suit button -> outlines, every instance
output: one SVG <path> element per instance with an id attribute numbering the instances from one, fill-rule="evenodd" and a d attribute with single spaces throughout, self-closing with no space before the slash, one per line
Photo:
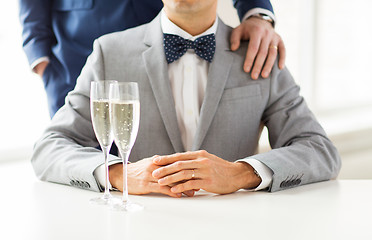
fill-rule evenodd
<path id="1" fill-rule="evenodd" d="M 298 185 L 302 182 L 300 181 L 302 180 L 298 179 L 295 181 L 295 185 Z"/>
<path id="2" fill-rule="evenodd" d="M 71 180 L 70 183 L 72 186 L 76 186 L 74 185 L 76 184 L 74 180 Z"/>
<path id="3" fill-rule="evenodd" d="M 285 188 L 287 184 L 287 182 L 286 181 L 282 181 L 280 185 L 281 188 Z"/>

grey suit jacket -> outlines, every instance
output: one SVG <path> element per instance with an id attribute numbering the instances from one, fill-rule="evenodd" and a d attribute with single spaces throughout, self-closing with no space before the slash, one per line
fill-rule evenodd
<path id="1" fill-rule="evenodd" d="M 253 81 L 248 73 L 241 71 L 247 47 L 247 42 L 236 52 L 229 51 L 229 38 L 231 29 L 220 20 L 216 36 L 216 53 L 209 69 L 207 86 L 204 101 L 201 108 L 200 119 L 192 150 L 203 149 L 229 161 L 250 158 L 257 159 L 273 171 L 273 180 L 269 190 L 275 191 L 299 185 L 336 178 L 340 168 L 340 159 L 336 149 L 327 137 L 324 131 L 308 108 L 304 100 L 299 94 L 299 88 L 295 83 L 287 69 L 279 70 L 276 63 L 269 78 Z M 37 176 L 43 180 L 76 186 L 98 191 L 100 187 L 93 175 L 94 170 L 103 163 L 103 153 L 96 149 L 98 145 L 91 123 L 89 100 L 90 82 L 94 80 L 138 81 L 140 91 L 141 117 L 139 132 L 129 160 L 134 162 L 156 154 L 161 155 L 184 151 L 178 126 L 163 47 L 163 39 L 159 15 L 151 23 L 121 32 L 106 35 L 95 41 L 93 53 L 89 57 L 73 91 L 68 94 L 65 106 L 58 111 L 51 123 L 35 146 L 32 162 Z M 261 154 L 255 154 L 258 144 L 261 123 L 267 126 L 272 150 Z M 110 156 L 112 161 L 117 156 Z"/>

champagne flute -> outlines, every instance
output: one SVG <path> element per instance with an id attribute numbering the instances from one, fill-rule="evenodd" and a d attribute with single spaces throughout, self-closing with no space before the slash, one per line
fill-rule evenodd
<path id="1" fill-rule="evenodd" d="M 140 108 L 138 84 L 134 82 L 118 82 L 110 86 L 110 112 L 112 127 L 114 135 L 114 140 L 118 148 L 123 161 L 123 192 L 122 201 L 116 203 L 112 205 L 113 210 L 130 211 L 135 211 L 142 210 L 143 206 L 129 201 L 128 195 L 127 172 L 127 168 L 129 156 L 137 136 L 139 126 L 140 114 Z"/>
<path id="2" fill-rule="evenodd" d="M 117 81 L 92 81 L 91 84 L 90 95 L 91 117 L 94 131 L 103 153 L 104 153 L 105 175 L 105 185 L 104 194 L 100 197 L 91 199 L 90 202 L 94 204 L 105 205 L 110 204 L 113 198 L 109 191 L 109 181 L 108 162 L 108 158 L 109 152 L 113 142 L 113 136 L 109 108 L 109 97 L 110 85 Z"/>

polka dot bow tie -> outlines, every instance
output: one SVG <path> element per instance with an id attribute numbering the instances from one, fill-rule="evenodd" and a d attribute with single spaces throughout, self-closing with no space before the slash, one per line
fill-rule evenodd
<path id="1" fill-rule="evenodd" d="M 164 47 L 167 63 L 171 63 L 175 61 L 185 54 L 188 49 L 194 49 L 196 54 L 201 58 L 209 62 L 212 62 L 215 51 L 216 43 L 214 34 L 211 34 L 200 37 L 193 41 L 185 39 L 177 35 L 169 34 L 164 34 Z"/>

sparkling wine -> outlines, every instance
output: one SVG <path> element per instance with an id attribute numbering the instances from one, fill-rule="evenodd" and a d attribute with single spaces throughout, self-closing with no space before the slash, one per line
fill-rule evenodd
<path id="1" fill-rule="evenodd" d="M 140 104 L 138 100 L 131 100 L 129 101 L 120 100 L 111 102 L 111 117 L 115 143 L 122 152 L 128 152 L 132 147 L 135 141 L 137 134 L 139 126 L 140 108 Z"/>
<path id="2" fill-rule="evenodd" d="M 91 112 L 93 127 L 98 141 L 99 141 L 100 145 L 106 147 L 111 145 L 113 140 L 113 135 L 111 129 L 110 113 L 109 108 L 109 101 L 107 100 L 93 100 L 92 103 L 91 108 Z"/>

